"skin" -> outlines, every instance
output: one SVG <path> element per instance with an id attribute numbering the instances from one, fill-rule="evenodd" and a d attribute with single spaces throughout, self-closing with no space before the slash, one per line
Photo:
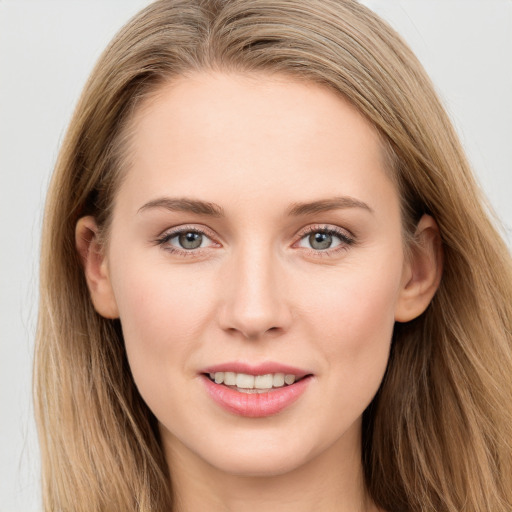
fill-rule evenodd
<path id="1" fill-rule="evenodd" d="M 387 364 L 394 322 L 411 320 L 425 311 L 439 283 L 441 271 L 437 226 L 428 215 L 419 220 L 416 236 L 420 242 L 405 259 L 397 190 L 385 166 L 379 138 L 374 128 L 347 102 L 324 87 L 277 76 L 198 72 L 164 86 L 136 112 L 131 127 L 130 166 L 117 194 L 107 248 L 99 245 L 98 229 L 92 217 L 82 217 L 77 226 L 77 246 L 83 260 L 91 297 L 98 312 L 108 318 L 120 317 L 132 374 L 141 394 L 157 418 L 180 512 L 199 510 L 249 512 L 263 509 L 286 511 L 361 511 L 376 510 L 365 494 L 361 462 L 361 417 L 380 385 Z M 302 368 L 314 375 L 302 397 L 277 415 L 263 418 L 244 418 L 221 409 L 206 393 L 199 373 L 204 367 L 229 361 L 259 362 L 274 361 Z M 220 216 L 144 204 L 163 198 L 184 198 L 214 203 L 223 210 Z M 175 229 L 204 231 L 200 249 L 183 250 L 176 235 L 162 244 L 156 241 Z M 294 205 L 349 197 L 353 202 L 317 211 L 289 212 Z M 335 229 L 329 249 L 313 248 L 309 234 Z"/>

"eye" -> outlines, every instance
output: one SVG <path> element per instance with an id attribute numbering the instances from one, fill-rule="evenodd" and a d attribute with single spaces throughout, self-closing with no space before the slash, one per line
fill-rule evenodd
<path id="1" fill-rule="evenodd" d="M 319 252 L 339 248 L 343 248 L 354 243 L 354 240 L 349 236 L 340 230 L 329 227 L 323 228 L 313 228 L 304 233 L 297 245 L 298 246 Z"/>
<path id="2" fill-rule="evenodd" d="M 172 244 L 174 240 L 180 247 L 187 250 L 191 250 L 196 249 L 201 247 L 207 238 L 203 234 L 198 232 L 189 231 L 180 233 L 169 240 L 168 242 Z"/>
<path id="3" fill-rule="evenodd" d="M 335 246 L 339 245 L 340 242 L 338 238 L 329 233 L 321 232 L 311 233 L 307 238 L 307 241 L 310 247 L 316 250 L 325 250 Z"/>
<path id="4" fill-rule="evenodd" d="M 172 252 L 191 252 L 200 249 L 218 245 L 212 239 L 199 229 L 195 228 L 185 228 L 181 229 L 175 230 L 171 232 L 164 233 L 161 237 L 157 239 L 157 243 Z"/>

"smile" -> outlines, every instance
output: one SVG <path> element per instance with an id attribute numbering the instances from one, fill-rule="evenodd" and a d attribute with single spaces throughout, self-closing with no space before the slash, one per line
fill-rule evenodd
<path id="1" fill-rule="evenodd" d="M 312 374 L 290 367 L 274 364 L 267 364 L 256 367 L 240 364 L 230 364 L 208 369 L 201 374 L 201 379 L 205 386 L 207 393 L 213 401 L 228 413 L 251 418 L 265 417 L 275 415 L 289 407 L 303 395 L 314 379 Z"/>
<path id="2" fill-rule="evenodd" d="M 218 384 L 222 384 L 240 392 L 249 393 L 262 393 L 281 388 L 285 386 L 291 385 L 299 379 L 293 374 L 275 373 L 271 373 L 263 375 L 251 375 L 243 373 L 227 372 L 216 372 L 214 373 L 209 373 L 209 379 Z"/>

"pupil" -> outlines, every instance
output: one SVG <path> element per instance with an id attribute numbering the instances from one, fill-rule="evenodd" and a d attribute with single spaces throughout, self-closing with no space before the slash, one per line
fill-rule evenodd
<path id="1" fill-rule="evenodd" d="M 202 242 L 202 234 L 193 232 L 188 232 L 179 235 L 179 242 L 181 246 L 185 249 L 194 249 L 200 247 Z"/>
<path id="2" fill-rule="evenodd" d="M 322 250 L 328 249 L 332 244 L 332 235 L 325 233 L 318 232 L 310 235 L 309 240 L 310 244 L 313 249 Z"/>

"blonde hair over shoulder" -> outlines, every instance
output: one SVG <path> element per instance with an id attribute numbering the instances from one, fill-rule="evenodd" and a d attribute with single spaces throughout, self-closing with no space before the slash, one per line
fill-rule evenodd
<path id="1" fill-rule="evenodd" d="M 510 254 L 493 223 L 450 122 L 419 62 L 397 34 L 370 10 L 351 0 L 158 0 L 134 17 L 116 36 L 98 62 L 84 90 L 61 149 L 47 199 L 41 257 L 41 290 L 34 377 L 34 392 L 43 464 L 43 494 L 45 511 L 163 511 L 172 509 L 172 495 L 155 419 L 139 395 L 129 372 L 119 321 L 101 318 L 92 306 L 74 240 L 76 222 L 82 215 L 93 214 L 106 232 L 123 165 L 126 129 L 135 107 L 162 84 L 190 71 L 207 70 L 278 73 L 326 85 L 349 100 L 380 132 L 402 199 L 404 234 L 412 244 L 415 223 L 424 212 L 433 216 L 439 225 L 444 253 L 444 272 L 440 288 L 426 312 L 411 323 L 396 324 L 388 369 L 380 389 L 364 416 L 363 461 L 368 491 L 377 505 L 391 512 L 510 512 L 512 508 L 512 277 Z"/>

